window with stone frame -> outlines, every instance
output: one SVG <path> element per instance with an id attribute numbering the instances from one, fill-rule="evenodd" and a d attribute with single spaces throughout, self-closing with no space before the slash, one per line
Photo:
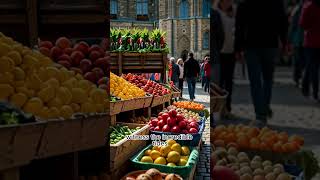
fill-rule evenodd
<path id="1" fill-rule="evenodd" d="M 209 32 L 205 32 L 203 35 L 203 40 L 202 38 L 203 42 L 202 46 L 204 46 L 201 48 L 205 49 L 209 49 L 209 43 L 210 37 L 209 36 Z"/>
<path id="2" fill-rule="evenodd" d="M 137 20 L 149 20 L 148 13 L 148 0 L 137 0 L 136 3 L 136 8 Z"/>
<path id="3" fill-rule="evenodd" d="M 188 18 L 189 16 L 189 4 L 187 0 L 182 0 L 180 4 L 179 11 L 179 17 L 182 18 Z"/>
<path id="4" fill-rule="evenodd" d="M 202 16 L 205 17 L 210 17 L 210 12 L 211 4 L 211 0 L 203 0 L 202 7 Z"/>
<path id="5" fill-rule="evenodd" d="M 116 19 L 117 18 L 118 10 L 118 0 L 111 0 L 110 7 L 110 15 L 112 19 Z"/>

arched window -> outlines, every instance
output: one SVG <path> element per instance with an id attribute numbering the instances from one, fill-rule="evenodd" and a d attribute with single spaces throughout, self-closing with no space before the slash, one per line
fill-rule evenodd
<path id="1" fill-rule="evenodd" d="M 116 0 L 111 0 L 110 8 L 110 12 L 111 18 L 117 18 L 118 10 L 118 1 Z"/>
<path id="2" fill-rule="evenodd" d="M 189 5 L 187 0 L 182 0 L 180 4 L 180 10 L 179 8 L 180 14 L 180 18 L 185 18 L 189 17 Z"/>
<path id="3" fill-rule="evenodd" d="M 202 10 L 202 16 L 205 17 L 210 17 L 210 12 L 211 4 L 211 0 L 203 0 L 203 1 L 202 5 L 203 3 Z"/>
<path id="4" fill-rule="evenodd" d="M 136 9 L 137 19 L 140 20 L 148 20 L 148 0 L 137 0 L 136 3 Z"/>
<path id="5" fill-rule="evenodd" d="M 209 43 L 210 37 L 209 36 L 209 32 L 205 32 L 203 35 L 203 40 L 202 38 L 203 44 L 203 49 L 209 49 Z"/>

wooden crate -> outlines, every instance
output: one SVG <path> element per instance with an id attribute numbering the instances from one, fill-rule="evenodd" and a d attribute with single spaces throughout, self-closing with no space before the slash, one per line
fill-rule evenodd
<path id="1" fill-rule="evenodd" d="M 163 95 L 165 96 L 154 97 L 152 103 L 151 102 L 151 107 L 154 107 L 165 103 L 170 101 L 172 97 L 172 92 L 171 94 Z"/>
<path id="2" fill-rule="evenodd" d="M 134 155 L 146 146 L 146 141 L 141 141 L 122 139 L 124 140 L 122 140 L 116 144 L 112 145 L 110 145 L 110 167 L 111 171 L 112 171 L 120 167 Z M 145 125 L 130 123 L 120 123 L 118 124 L 126 125 L 130 128 L 141 127 L 143 127 L 139 130 L 132 134 L 134 135 L 148 135 L 149 133 L 149 125 Z"/>
<path id="3" fill-rule="evenodd" d="M 45 122 L 34 122 L 36 123 L 25 124 L 6 126 L 0 128 L 0 170 L 11 168 L 24 165 L 29 163 L 35 157 L 37 150 L 38 145 L 45 126 Z"/>
<path id="4" fill-rule="evenodd" d="M 41 140 L 37 155 L 37 158 L 45 158 L 64 154 L 73 152 L 80 149 L 81 141 L 81 136 L 82 118 L 73 118 L 68 120 L 58 119 L 52 120 L 48 120 L 43 134 Z"/>
<path id="5" fill-rule="evenodd" d="M 118 101 L 114 102 L 110 102 L 110 115 L 115 115 L 120 113 L 121 112 L 123 107 L 124 101 Z"/>
<path id="6" fill-rule="evenodd" d="M 110 66 L 111 64 L 111 71 L 119 75 L 123 73 L 161 73 L 161 75 L 164 79 L 164 82 L 166 82 L 165 76 L 166 72 L 167 58 L 167 54 L 163 53 L 137 53 L 119 52 L 117 53 L 110 53 L 111 61 Z"/>
<path id="7" fill-rule="evenodd" d="M 122 112 L 124 112 L 132 110 L 139 109 L 147 107 L 149 107 L 151 103 L 153 96 L 146 96 L 144 97 L 136 98 L 129 100 L 127 100 L 123 101 L 124 105 L 123 103 L 123 107 L 121 111 Z"/>
<path id="8" fill-rule="evenodd" d="M 106 140 L 105 135 L 106 137 L 106 131 L 109 127 L 110 122 L 110 118 L 111 117 L 106 114 L 102 113 L 98 114 L 95 114 L 82 118 L 81 139 L 81 142 L 79 150 L 86 150 L 95 148 L 102 147 L 106 144 Z"/>

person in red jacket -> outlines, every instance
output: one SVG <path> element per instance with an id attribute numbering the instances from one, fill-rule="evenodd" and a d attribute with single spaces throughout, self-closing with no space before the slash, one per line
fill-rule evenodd
<path id="1" fill-rule="evenodd" d="M 210 84 L 210 76 L 211 74 L 210 67 L 211 69 L 210 64 L 210 57 L 207 55 L 205 58 L 204 67 L 205 83 L 204 90 L 205 92 L 209 92 Z"/>
<path id="2" fill-rule="evenodd" d="M 320 16 L 320 0 L 308 0 L 305 1 L 300 19 L 300 25 L 304 30 L 304 39 L 305 57 L 307 62 L 305 75 L 304 75 L 302 91 L 305 96 L 309 96 L 309 90 L 310 80 L 313 88 L 313 98 L 317 101 L 319 101 L 318 93 L 319 87 L 319 78 L 320 56 L 320 20 L 319 22 Z"/>

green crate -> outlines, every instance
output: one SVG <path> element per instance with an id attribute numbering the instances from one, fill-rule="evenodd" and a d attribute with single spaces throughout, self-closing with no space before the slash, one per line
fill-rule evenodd
<path id="1" fill-rule="evenodd" d="M 151 144 L 145 148 L 139 153 L 135 156 L 131 158 L 131 162 L 132 162 L 134 168 L 138 170 L 147 170 L 153 168 L 157 169 L 161 172 L 166 173 L 174 173 L 179 175 L 184 178 L 188 178 L 191 172 L 193 167 L 196 166 L 198 160 L 199 154 L 197 148 L 193 147 L 189 147 L 189 148 L 191 152 L 189 156 L 188 162 L 187 162 L 186 166 L 175 166 L 175 167 L 163 165 L 148 163 L 140 162 L 140 159 L 144 156 L 144 152 L 149 149 L 152 149 L 152 144 Z"/>

